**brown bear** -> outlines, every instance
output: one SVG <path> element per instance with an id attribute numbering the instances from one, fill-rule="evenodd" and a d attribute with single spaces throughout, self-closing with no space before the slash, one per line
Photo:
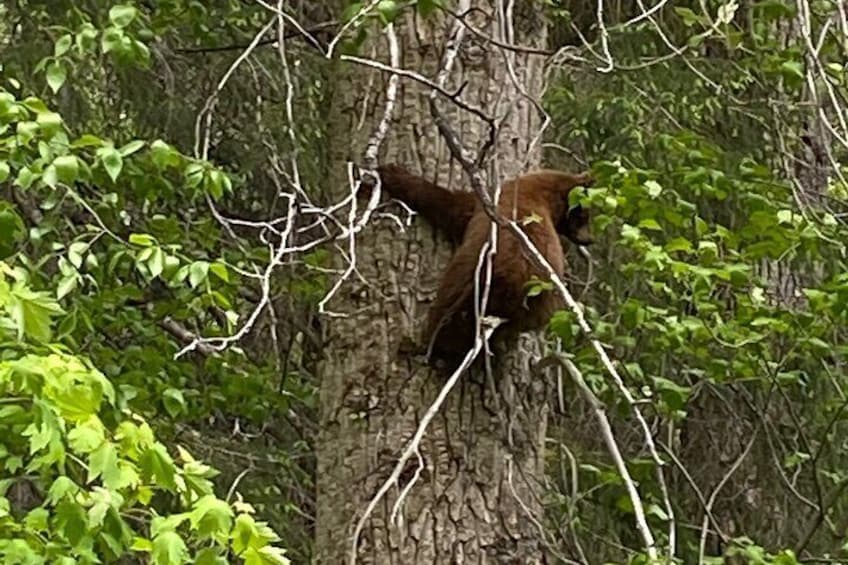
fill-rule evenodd
<path id="1" fill-rule="evenodd" d="M 443 276 L 434 302 L 429 311 L 424 337 L 435 356 L 454 363 L 472 347 L 475 334 L 475 291 L 474 276 L 482 247 L 489 237 L 491 222 L 473 192 L 452 192 L 410 173 L 396 164 L 378 167 L 382 187 L 389 195 L 406 203 L 435 227 L 443 231 L 459 245 Z M 575 187 L 592 185 L 590 173 L 573 174 L 554 170 L 542 170 L 517 177 L 503 184 L 497 211 L 503 218 L 515 220 L 560 277 L 564 274 L 565 264 L 564 252 L 559 233 L 581 246 L 592 242 L 589 212 L 578 205 L 569 210 L 569 194 Z M 493 257 L 488 299 L 484 314 L 507 319 L 506 326 L 520 332 L 543 327 L 554 312 L 562 307 L 562 299 L 557 292 L 545 292 L 527 297 L 527 284 L 533 277 L 547 281 L 547 275 L 536 268 L 523 252 L 517 236 L 504 227 L 498 227 L 497 252 Z M 478 288 L 483 293 L 486 269 L 482 269 Z"/>

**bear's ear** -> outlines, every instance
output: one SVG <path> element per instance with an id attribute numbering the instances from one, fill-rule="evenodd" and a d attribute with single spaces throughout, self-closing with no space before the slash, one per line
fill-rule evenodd
<path id="1" fill-rule="evenodd" d="M 581 173 L 560 173 L 552 179 L 554 183 L 555 189 L 558 193 L 567 196 L 574 191 L 574 189 L 579 187 L 588 188 L 594 184 L 595 180 L 589 171 Z"/>

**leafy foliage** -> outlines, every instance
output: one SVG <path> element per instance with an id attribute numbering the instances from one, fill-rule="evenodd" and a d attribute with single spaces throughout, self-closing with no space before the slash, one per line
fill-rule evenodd
<path id="1" fill-rule="evenodd" d="M 1 45 L 3 65 L 0 69 L 0 256 L 15 276 L 7 281 L 9 301 L 0 324 L 14 337 L 47 349 L 76 354 L 100 369 L 115 389 L 115 398 L 105 404 L 106 439 L 117 443 L 117 425 L 125 419 L 150 422 L 159 443 L 144 456 L 143 467 L 164 475 L 143 479 L 155 496 L 139 504 L 126 489 L 116 492 L 127 499 L 116 508 L 141 515 L 128 521 L 138 537 L 149 540 L 136 549 L 169 559 L 184 554 L 201 562 L 216 562 L 217 556 L 257 563 L 279 562 L 260 517 L 274 519 L 276 530 L 304 532 L 302 512 L 284 490 L 290 482 L 310 484 L 309 473 L 287 459 L 308 450 L 300 435 L 274 419 L 288 417 L 293 406 L 310 408 L 313 390 L 302 364 L 309 359 L 295 351 L 283 361 L 265 339 L 248 336 L 241 345 L 219 355 L 188 354 L 177 361 L 172 356 L 195 336 L 230 335 L 257 301 L 258 284 L 243 275 L 267 259 L 267 246 L 250 232 L 227 239 L 207 207 L 215 201 L 221 213 L 243 217 L 252 210 L 273 211 L 275 190 L 268 174 L 251 176 L 251 167 L 262 163 L 259 136 L 250 141 L 243 134 L 241 110 L 219 110 L 216 119 L 233 133 L 210 149 L 229 169 L 190 155 L 195 112 L 205 101 L 204 81 L 226 69 L 212 63 L 197 74 L 194 60 L 176 62 L 185 81 L 176 93 L 155 67 L 154 41 L 170 41 L 174 47 L 188 49 L 250 38 L 262 9 L 229 4 L 208 8 L 196 2 L 161 2 L 154 11 L 139 3 L 29 2 L 24 12 L 7 5 L 0 7 L 0 37 L 8 37 L 5 22 L 16 21 L 24 41 L 9 52 Z M 230 506 L 238 550 L 225 539 L 210 549 L 188 520 L 165 524 L 160 541 L 148 532 L 154 515 L 168 516 L 194 511 L 196 500 L 211 493 L 211 482 L 226 490 L 236 478 L 247 499 L 255 500 L 256 517 L 239 517 L 252 509 L 239 501 Z M 281 283 L 293 288 L 288 298 L 273 297 L 277 311 L 321 290 L 324 274 L 314 271 Z M 177 434 L 181 443 L 215 461 L 221 476 L 183 476 L 182 448 L 174 448 Z M 269 451 L 259 433 L 265 425 L 280 433 L 278 447 Z M 142 469 L 138 455 L 129 458 L 117 445 L 114 457 L 104 450 L 105 461 L 128 461 Z M 293 553 L 309 553 L 302 532 L 299 538 L 289 535 L 285 545 L 301 544 Z M 184 488 L 167 483 L 169 473 L 175 481 L 200 481 Z M 306 259 L 317 268 L 326 260 L 317 254 Z M 182 434 L 188 424 L 204 433 Z M 288 131 L 281 130 L 279 143 L 289 143 Z M 245 459 L 253 471 L 242 480 Z M 268 331 L 261 317 L 256 334 Z M 248 180 L 256 190 L 240 191 Z M 226 27 L 221 34 L 209 22 Z"/>
<path id="2" fill-rule="evenodd" d="M 291 83 L 280 81 L 278 54 L 267 37 L 224 89 L 216 89 L 234 59 L 268 21 L 269 13 L 256 3 L 179 0 L 113 3 L 29 0 L 0 5 L 0 334 L 4 342 L 0 363 L 0 551 L 7 562 L 71 562 L 136 553 L 158 563 L 284 562 L 274 535 L 258 516 L 272 522 L 292 554 L 308 562 L 315 393 L 313 370 L 322 346 L 313 307 L 326 290 L 328 252 L 320 249 L 275 272 L 268 311 L 238 344 L 221 353 L 173 356 L 197 336 L 229 336 L 253 311 L 263 290 L 256 275 L 266 263 L 273 225 L 245 223 L 229 234 L 215 217 L 272 218 L 279 210 L 280 185 L 295 184 L 312 197 L 321 197 L 325 103 L 335 94 L 324 60 L 293 39 L 287 42 Z M 584 196 L 602 240 L 590 271 L 574 260 L 578 292 L 597 336 L 610 351 L 664 446 L 682 559 L 698 561 L 704 504 L 691 487 L 700 484 L 704 499 L 721 483 L 711 515 L 730 530 L 708 553 L 759 563 L 795 563 L 803 556 L 844 557 L 846 497 L 844 366 L 847 293 L 845 149 L 814 124 L 846 99 L 845 52 L 836 2 L 775 2 L 661 2 L 648 19 L 638 3 L 607 4 L 601 30 L 595 5 L 546 0 L 556 40 L 579 47 L 567 73 L 552 76 L 546 106 L 552 118 L 549 141 L 589 160 L 600 182 Z M 553 421 L 551 439 L 576 451 L 551 450 L 550 459 L 560 488 L 546 492 L 553 527 L 611 538 L 590 554 L 590 562 L 640 560 L 627 491 L 591 428 L 563 417 Z M 665 532 L 670 516 L 625 404 L 568 312 L 558 312 L 549 324 L 613 416 L 655 532 Z M 338 50 L 355 53 L 374 29 L 401 20 L 405 10 L 425 18 L 441 12 L 441 0 L 351 2 L 336 15 L 320 5 L 302 7 L 321 43 L 322 20 L 351 25 Z M 244 478 L 239 487 L 254 504 L 218 499 L 212 492 Z M 191 457 L 181 442 L 214 461 L 222 475 Z M 551 283 L 534 279 L 526 288 L 531 295 L 551 291 Z M 295 181 L 281 163 L 296 157 L 302 174 Z M 569 169 L 577 165 L 553 151 L 548 160 Z M 605 66 L 604 41 L 614 64 L 608 74 L 595 71 Z M 814 38 L 814 58 L 802 33 L 808 25 Z M 831 151 L 818 163 L 816 142 Z"/>
<path id="3" fill-rule="evenodd" d="M 734 2 L 675 7 L 664 13 L 663 31 L 667 40 L 686 49 L 686 60 L 662 58 L 668 47 L 653 24 L 611 27 L 610 50 L 622 71 L 605 75 L 571 73 L 549 92 L 547 105 L 555 120 L 555 144 L 591 156 L 598 183 L 581 200 L 595 212 L 594 227 L 605 243 L 593 253 L 596 260 L 587 296 L 587 315 L 598 339 L 606 345 L 662 440 L 667 476 L 680 483 L 671 496 L 677 522 L 700 522 L 704 504 L 693 501 L 691 487 L 700 485 L 705 500 L 716 485 L 756 494 L 758 502 L 750 506 L 718 501 L 712 512 L 720 524 L 735 522 L 746 535 L 735 538 L 727 534 L 721 553 L 760 563 L 797 563 L 797 552 L 764 549 L 795 547 L 829 556 L 840 554 L 845 534 L 835 534 L 838 543 L 807 535 L 818 514 L 798 509 L 800 491 L 818 501 L 828 492 L 840 493 L 847 479 L 844 457 L 832 450 L 845 421 L 841 369 L 846 351 L 846 254 L 848 201 L 841 195 L 846 151 L 842 144 L 825 142 L 835 161 L 822 176 L 822 165 L 808 155 L 810 116 L 802 86 L 808 74 L 802 37 L 789 38 L 774 31 L 795 17 L 795 7 L 776 2 L 741 8 Z M 632 513 L 626 491 L 594 438 L 570 432 L 568 423 L 556 434 L 585 448 L 579 482 L 589 502 L 559 494 L 564 515 L 580 514 L 580 529 L 606 529 L 612 512 L 623 517 Z M 560 312 L 551 321 L 551 331 L 561 338 L 590 384 L 628 431 L 628 408 L 568 312 Z M 651 461 L 635 451 L 628 461 L 643 490 L 654 532 L 664 532 L 669 520 Z M 680 553 L 686 562 L 702 557 L 698 534 L 678 528 Z M 822 33 L 821 58 L 843 60 L 832 37 Z M 844 515 L 846 499 L 837 497 L 825 510 L 833 516 Z M 795 515 L 784 531 L 776 532 L 771 517 Z M 816 7 L 814 26 L 827 19 L 828 7 Z M 612 535 L 627 545 L 630 534 L 620 531 Z M 735 475 L 726 470 L 739 457 Z M 756 519 L 767 506 L 770 518 Z M 789 503 L 774 491 L 788 492 Z M 581 18 L 579 12 L 559 16 Z M 620 14 L 623 21 L 638 14 Z"/>
<path id="4" fill-rule="evenodd" d="M 3 470 L 0 482 L 0 554 L 6 563 L 38 563 L 113 562 L 130 553 L 149 553 L 152 564 L 176 564 L 189 562 L 224 563 L 228 555 L 240 557 L 246 563 L 289 563 L 281 550 L 272 544 L 280 539 L 264 523 L 253 520 L 251 506 L 239 500 L 231 504 L 214 496 L 211 479 L 217 473 L 178 446 L 176 460 L 141 415 L 119 407 L 119 394 L 110 381 L 87 361 L 56 346 L 39 343 L 50 339 L 51 320 L 63 311 L 49 294 L 32 290 L 23 274 L 0 262 L 0 329 L 5 346 L 0 366 L 0 462 Z"/>

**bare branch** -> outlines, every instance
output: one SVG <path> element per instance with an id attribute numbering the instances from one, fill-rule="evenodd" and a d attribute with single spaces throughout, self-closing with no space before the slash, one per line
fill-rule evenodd
<path id="1" fill-rule="evenodd" d="M 608 451 L 628 493 L 633 509 L 638 531 L 642 538 L 651 563 L 657 562 L 657 551 L 654 538 L 646 519 L 643 505 L 634 481 L 630 475 L 625 462 L 621 454 L 611 426 L 607 417 L 605 409 L 586 382 L 581 373 L 574 363 L 566 357 L 559 357 L 560 361 L 577 386 L 580 392 L 589 403 L 595 416 Z"/>

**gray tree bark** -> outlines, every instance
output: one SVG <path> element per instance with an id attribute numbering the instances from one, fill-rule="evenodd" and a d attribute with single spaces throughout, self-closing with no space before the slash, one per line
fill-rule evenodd
<path id="1" fill-rule="evenodd" d="M 546 563 L 540 494 L 547 415 L 545 381 L 531 372 L 531 359 L 540 353 L 539 336 L 524 334 L 498 351 L 492 381 L 477 374 L 463 376 L 428 429 L 417 456 L 411 457 L 398 482 L 378 505 L 358 537 L 356 563 Z M 318 456 L 315 562 L 325 564 L 350 563 L 353 533 L 365 508 L 392 471 L 400 455 L 446 380 L 431 370 L 417 357 L 404 351 L 403 342 L 417 337 L 451 250 L 448 243 L 418 218 L 404 234 L 394 222 L 374 221 L 357 239 L 356 264 L 358 272 L 332 306 L 347 315 L 325 321 L 328 348 L 322 370 Z M 451 91 L 467 81 L 461 97 L 504 121 L 493 151 L 503 180 L 539 163 L 540 151 L 532 143 L 541 125 L 540 116 L 508 76 L 505 57 L 511 57 L 516 79 L 527 95 L 538 99 L 543 87 L 543 61 L 528 54 L 504 53 L 467 32 L 448 87 Z M 384 108 L 387 74 L 342 62 L 337 69 L 330 117 L 335 131 L 329 140 L 332 168 L 328 189 L 337 194 L 349 191 L 344 159 L 357 159 Z M 382 162 L 399 162 L 450 189 L 467 189 L 468 185 L 439 135 L 428 110 L 429 88 L 403 77 L 391 131 L 384 147 Z M 434 79 L 453 21 L 434 13 L 425 18 L 410 14 L 397 23 L 403 67 Z M 475 3 L 474 26 L 486 34 L 510 42 L 542 47 L 547 39 L 545 27 L 537 8 L 525 2 L 514 14 L 498 15 L 496 2 Z M 487 125 L 474 116 L 457 111 L 445 100 L 440 101 L 466 147 L 476 149 L 487 134 Z M 361 53 L 387 63 L 385 37 L 375 37 Z M 392 522 L 392 508 L 400 493 L 415 480 Z M 515 36 L 503 35 L 503 21 L 514 21 Z"/>

